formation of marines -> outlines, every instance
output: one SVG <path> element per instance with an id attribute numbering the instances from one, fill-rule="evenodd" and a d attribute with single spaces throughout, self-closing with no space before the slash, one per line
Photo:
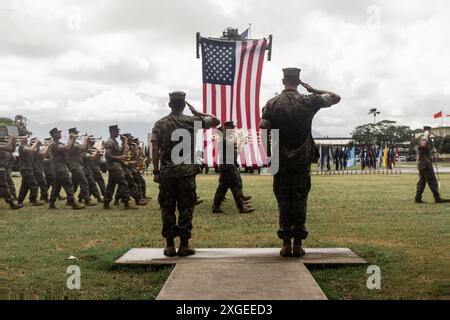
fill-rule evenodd
<path id="1" fill-rule="evenodd" d="M 112 200 L 116 204 L 122 202 L 125 210 L 132 210 L 147 204 L 150 199 L 146 195 L 146 184 L 139 168 L 141 155 L 137 141 L 129 134 L 121 135 L 118 125 L 109 126 L 110 136 L 101 148 L 94 148 L 94 142 L 88 135 L 81 144 L 76 141 L 80 132 L 75 128 L 70 129 L 68 143 L 61 143 L 61 131 L 55 128 L 50 131 L 51 138 L 43 146 L 40 141 L 22 139 L 19 144 L 20 168 L 22 183 L 18 196 L 11 177 L 11 154 L 15 149 L 17 138 L 13 137 L 8 141 L 0 141 L 0 194 L 13 210 L 22 208 L 27 194 L 32 206 L 41 206 L 48 202 L 50 209 L 56 209 L 56 200 L 67 200 L 67 204 L 76 210 L 102 203 L 105 210 L 110 210 Z M 195 206 L 201 203 L 196 191 L 196 177 L 201 171 L 204 164 L 198 162 L 198 154 L 195 150 L 196 123 L 201 123 L 201 129 L 217 128 L 222 135 L 219 143 L 222 159 L 219 166 L 219 182 L 214 198 L 212 212 L 216 214 L 223 213 L 221 205 L 229 188 L 240 213 L 250 213 L 255 211 L 250 202 L 252 196 L 245 196 L 237 158 L 239 150 L 234 123 L 230 121 L 223 123 L 213 115 L 200 112 L 186 101 L 186 93 L 179 91 L 169 93 L 171 114 L 156 122 L 151 135 L 154 182 L 159 185 L 158 201 L 162 219 L 162 235 L 166 242 L 164 253 L 167 257 L 195 255 L 195 249 L 190 246 Z M 300 257 L 304 255 L 303 242 L 308 236 L 306 225 L 308 195 L 311 189 L 310 165 L 317 160 L 317 149 L 312 134 L 312 121 L 319 110 L 338 104 L 342 98 L 333 92 L 316 89 L 300 80 L 300 69 L 296 68 L 283 69 L 285 91 L 267 102 L 263 110 L 260 128 L 270 131 L 278 130 L 279 168 L 273 179 L 273 190 L 278 204 L 279 218 L 278 236 L 283 243 L 280 255 L 284 257 Z M 439 195 L 438 182 L 433 167 L 433 146 L 428 127 L 425 133 L 420 139 L 418 150 L 418 165 L 420 180 L 417 186 L 416 203 L 423 203 L 422 196 L 426 183 L 430 186 L 437 203 L 448 202 Z M 98 164 L 102 151 L 105 157 L 109 178 L 106 186 Z M 179 149 L 179 145 L 188 136 L 190 150 Z M 300 94 L 297 88 L 301 85 L 308 91 L 308 95 Z M 174 139 L 174 133 L 180 130 L 188 135 L 179 134 L 179 139 Z M 183 114 L 187 105 L 192 116 Z M 181 239 L 177 250 L 175 244 L 176 238 Z M 66 198 L 60 196 L 61 189 L 65 190 Z M 73 196 L 79 187 L 78 200 Z"/>
<path id="2" fill-rule="evenodd" d="M 96 146 L 97 139 L 87 135 L 80 137 L 77 128 L 70 128 L 67 143 L 61 142 L 62 137 L 62 131 L 55 128 L 50 131 L 51 138 L 47 139 L 43 142 L 37 139 L 28 140 L 27 138 L 8 137 L 0 141 L 0 194 L 13 209 L 22 209 L 27 196 L 29 196 L 29 203 L 33 206 L 42 206 L 48 203 L 49 209 L 57 209 L 57 200 L 66 201 L 66 205 L 70 206 L 76 211 L 102 203 L 105 209 L 110 209 L 109 205 L 114 193 L 124 203 L 125 209 L 137 209 L 137 206 L 144 206 L 148 204 L 150 198 L 146 195 L 147 190 L 142 173 L 142 163 L 146 160 L 139 140 L 129 134 L 121 135 L 122 145 L 119 146 L 113 133 L 119 129 L 113 125 L 110 129 L 111 136 L 106 143 Z M 11 175 L 11 166 L 14 152 L 17 146 L 20 160 L 19 168 L 22 180 L 18 195 Z M 106 186 L 100 166 L 101 156 L 105 156 L 110 177 Z M 130 193 L 135 203 L 129 203 Z M 60 195 L 63 188 L 66 197 Z M 115 142 L 119 148 L 114 150 Z M 116 178 L 121 175 L 123 180 Z M 81 137 L 82 143 L 77 142 Z M 120 187 L 116 190 L 116 184 Z M 78 193 L 78 199 L 74 198 Z"/>

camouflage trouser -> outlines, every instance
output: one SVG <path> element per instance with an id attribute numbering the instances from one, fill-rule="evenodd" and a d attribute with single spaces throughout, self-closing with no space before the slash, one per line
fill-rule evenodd
<path id="1" fill-rule="evenodd" d="M 76 192 L 78 188 L 78 186 L 80 187 L 80 191 L 78 197 L 80 201 L 85 200 L 83 201 L 87 201 L 90 199 L 89 184 L 83 169 L 80 167 L 81 168 L 71 169 L 72 179 L 72 181 L 74 192 Z"/>
<path id="2" fill-rule="evenodd" d="M 16 189 L 15 184 L 12 178 L 12 172 L 9 170 L 7 170 L 6 173 L 6 178 L 7 184 L 9 188 L 10 193 L 12 197 L 17 198 L 17 193 Z"/>
<path id="3" fill-rule="evenodd" d="M 162 220 L 163 224 L 162 235 L 165 238 L 174 238 L 178 236 L 182 239 L 187 239 L 191 238 L 191 232 L 193 227 L 192 222 L 195 205 L 197 196 L 196 189 L 195 175 L 192 176 L 176 178 L 170 177 L 161 177 L 158 200 L 161 208 Z M 178 223 L 177 225 L 176 211 L 177 207 L 179 212 Z"/>
<path id="4" fill-rule="evenodd" d="M 138 185 L 137 185 L 135 180 L 134 179 L 132 171 L 128 168 L 123 168 L 123 170 L 128 186 L 130 196 L 137 200 L 141 199 L 141 197 L 139 193 Z"/>
<path id="5" fill-rule="evenodd" d="M 10 192 L 10 189 L 7 182 L 7 174 L 6 170 L 2 170 L 0 167 L 0 198 L 6 199 L 4 200 L 8 203 L 9 203 L 13 200 L 12 196 Z"/>
<path id="6" fill-rule="evenodd" d="M 50 200 L 50 202 L 56 202 L 62 188 L 64 188 L 65 191 L 67 196 L 67 200 L 70 205 L 74 202 L 74 191 L 71 177 L 68 170 L 63 170 L 56 173 L 54 182 L 52 186 L 52 190 Z"/>
<path id="7" fill-rule="evenodd" d="M 97 199 L 101 198 L 100 197 L 100 193 L 95 180 L 93 176 L 93 175 L 88 174 L 90 175 L 86 175 L 86 178 L 88 182 L 90 194 L 91 194 Z"/>
<path id="8" fill-rule="evenodd" d="M 222 203 L 228 190 L 231 189 L 235 203 L 240 210 L 243 206 L 243 201 L 242 180 L 238 169 L 234 170 L 220 171 L 219 184 L 215 194 L 214 201 L 214 206 L 218 208 Z"/>
<path id="9" fill-rule="evenodd" d="M 440 197 L 438 182 L 435 174 L 433 168 L 429 168 L 424 170 L 419 170 L 419 175 L 420 179 L 418 183 L 417 182 L 416 200 L 422 200 L 422 196 L 425 189 L 427 182 L 432 192 L 435 199 L 439 199 Z"/>
<path id="10" fill-rule="evenodd" d="M 117 185 L 118 187 L 118 193 L 123 202 L 127 203 L 130 199 L 129 187 L 123 171 L 122 169 L 115 169 L 109 171 L 109 177 L 105 192 L 105 198 L 104 200 L 105 204 L 109 204 L 113 197 Z"/>
<path id="11" fill-rule="evenodd" d="M 102 174 L 99 168 L 97 168 L 93 170 L 93 177 L 95 180 L 98 186 L 100 192 L 103 197 L 105 196 L 105 192 L 106 188 L 104 179 Z"/>
<path id="12" fill-rule="evenodd" d="M 19 191 L 18 200 L 19 203 L 23 203 L 28 193 L 29 191 L 30 193 L 30 201 L 32 202 L 36 201 L 38 196 L 39 186 L 34 175 L 34 174 L 33 170 L 21 170 L 22 181 L 21 186 Z"/>
<path id="13" fill-rule="evenodd" d="M 146 183 L 141 173 L 137 170 L 132 170 L 133 177 L 135 182 L 137 186 L 138 191 L 140 198 L 145 198 L 146 196 Z"/>
<path id="14" fill-rule="evenodd" d="M 277 199 L 279 211 L 279 227 L 278 235 L 280 239 L 292 239 L 290 238 L 306 239 L 308 235 L 305 225 L 306 221 L 307 203 L 308 195 L 311 189 L 311 181 L 310 170 L 306 167 L 301 173 L 287 172 L 279 173 L 274 176 L 274 192 Z"/>
<path id="15" fill-rule="evenodd" d="M 47 194 L 51 194 L 49 192 L 50 187 L 52 187 L 55 182 L 55 173 L 52 171 L 45 171 L 45 178 L 47 186 Z"/>
<path id="16" fill-rule="evenodd" d="M 40 191 L 42 200 L 43 199 L 48 199 L 48 187 L 47 182 L 45 178 L 44 173 L 43 171 L 35 171 L 34 174 L 36 180 L 39 186 Z"/>

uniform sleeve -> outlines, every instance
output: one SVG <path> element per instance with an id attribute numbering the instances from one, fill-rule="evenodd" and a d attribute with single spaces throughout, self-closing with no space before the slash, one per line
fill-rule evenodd
<path id="1" fill-rule="evenodd" d="M 271 121 L 271 106 L 269 101 L 264 108 L 262 110 L 262 114 L 261 118 L 264 120 Z"/>
<path id="2" fill-rule="evenodd" d="M 160 128 L 159 123 L 156 123 L 152 130 L 151 140 L 152 142 L 155 141 L 159 142 L 160 134 Z"/>
<path id="3" fill-rule="evenodd" d="M 331 106 L 330 99 L 329 101 L 330 98 L 328 94 L 321 95 L 317 94 L 312 94 L 307 96 L 306 101 L 307 99 L 308 106 L 317 112 L 318 111 L 322 108 L 326 108 Z"/>

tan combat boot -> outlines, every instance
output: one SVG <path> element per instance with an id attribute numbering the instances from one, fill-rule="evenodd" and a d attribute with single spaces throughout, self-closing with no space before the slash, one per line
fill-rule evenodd
<path id="1" fill-rule="evenodd" d="M 286 239 L 284 240 L 283 241 L 283 246 L 280 252 L 280 255 L 283 257 L 291 257 L 292 255 L 292 246 L 291 241 L 290 239 Z"/>
<path id="2" fill-rule="evenodd" d="M 124 205 L 124 210 L 136 210 L 139 208 L 137 207 L 133 204 L 130 202 L 125 202 Z"/>
<path id="3" fill-rule="evenodd" d="M 10 209 L 15 210 L 17 210 L 22 208 L 25 206 L 22 204 L 17 204 L 13 201 L 12 200 L 7 202 L 10 206 Z"/>
<path id="4" fill-rule="evenodd" d="M 296 257 L 303 257 L 305 255 L 305 251 L 302 247 L 302 240 L 300 239 L 294 239 L 293 256 Z"/>
<path id="5" fill-rule="evenodd" d="M 183 257 L 193 255 L 196 253 L 195 249 L 191 248 L 189 245 L 189 240 L 187 239 L 181 239 L 179 248 L 177 254 L 178 256 Z"/>
<path id="6" fill-rule="evenodd" d="M 248 214 L 254 212 L 256 209 L 251 206 L 250 204 L 246 203 L 244 203 L 240 209 L 240 213 L 243 214 Z"/>
<path id="7" fill-rule="evenodd" d="M 167 239 L 166 240 L 166 247 L 164 250 L 164 255 L 169 257 L 173 257 L 177 255 L 175 247 L 174 240 L 173 238 L 169 238 Z"/>
<path id="8" fill-rule="evenodd" d="M 88 206 L 93 207 L 91 206 L 95 206 L 98 204 L 95 202 L 91 199 L 90 199 L 86 201 L 85 200 L 85 205 Z"/>
<path id="9" fill-rule="evenodd" d="M 41 206 L 45 205 L 45 202 L 43 201 L 38 200 L 34 200 L 29 202 L 33 205 L 31 206 Z"/>
<path id="10" fill-rule="evenodd" d="M 73 202 L 71 204 L 73 210 L 80 210 L 85 209 L 85 205 L 83 204 L 81 204 L 77 202 L 74 199 Z"/>

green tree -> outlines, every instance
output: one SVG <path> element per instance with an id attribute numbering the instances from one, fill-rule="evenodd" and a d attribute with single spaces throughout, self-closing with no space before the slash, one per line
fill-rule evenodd
<path id="1" fill-rule="evenodd" d="M 394 121 L 385 120 L 374 124 L 367 124 L 356 127 L 351 134 L 353 139 L 357 144 L 386 143 L 398 144 L 411 141 L 412 135 L 413 137 L 413 132 L 410 127 L 406 126 L 400 126 Z"/>
<path id="2" fill-rule="evenodd" d="M 29 136 L 33 133 L 27 129 L 27 118 L 22 115 L 16 115 L 14 119 L 15 120 L 8 118 L 0 118 L 0 124 L 1 124 L 9 126 L 16 126 L 18 129 L 20 137 L 21 136 Z"/>

